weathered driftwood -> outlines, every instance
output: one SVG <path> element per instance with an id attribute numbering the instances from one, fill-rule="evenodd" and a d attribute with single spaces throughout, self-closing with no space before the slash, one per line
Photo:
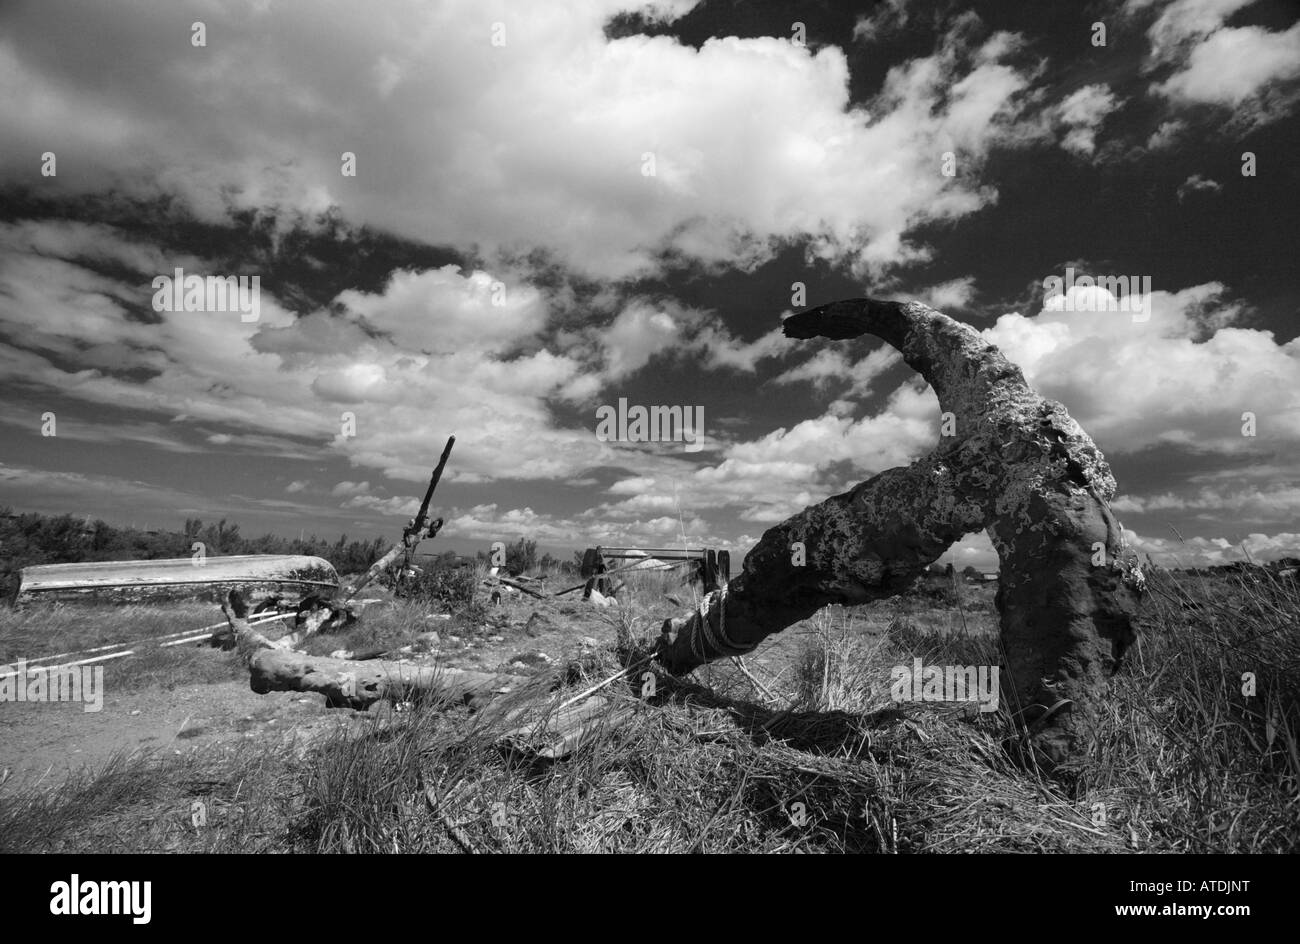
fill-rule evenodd
<path id="1" fill-rule="evenodd" d="M 446 703 L 481 703 L 528 683 L 528 677 L 460 670 L 439 666 L 423 666 L 409 663 L 380 661 L 361 662 L 309 655 L 287 648 L 257 632 L 248 625 L 240 602 L 233 596 L 223 608 L 237 641 L 239 650 L 249 667 L 251 689 L 259 695 L 274 691 L 314 692 L 324 695 L 328 706 L 363 710 L 381 699 L 396 701 L 417 698 Z"/>
<path id="2" fill-rule="evenodd" d="M 857 604 L 898 594 L 962 535 L 986 529 L 1002 561 L 997 597 L 1005 662 L 1001 674 L 1003 699 L 1048 767 L 1081 756 L 1095 727 L 1099 699 L 1134 634 L 1131 622 L 1143 580 L 1108 506 L 1116 485 L 1102 454 L 1061 405 L 1034 394 L 1015 365 L 973 329 L 921 304 L 854 298 L 793 315 L 783 323 L 787 337 L 847 339 L 869 332 L 894 345 L 935 390 L 942 410 L 953 415 L 955 435 L 941 437 L 936 449 L 905 468 L 890 469 L 767 530 L 729 585 L 707 595 L 696 614 L 665 623 L 660 659 L 678 674 L 717 658 L 749 652 L 762 640 L 832 603 Z M 800 565 L 795 544 L 801 542 L 805 559 Z"/>
<path id="3" fill-rule="evenodd" d="M 222 608 L 250 672 L 250 686 L 258 695 L 276 691 L 317 692 L 325 697 L 327 706 L 363 710 L 378 701 L 416 699 L 437 704 L 467 704 L 482 710 L 483 720 L 503 732 L 498 739 L 504 746 L 550 760 L 562 758 L 632 716 L 633 705 L 594 694 L 595 689 L 552 707 L 544 702 L 550 688 L 528 677 L 389 662 L 359 663 L 342 659 L 315 657 L 285 647 L 282 640 L 270 640 L 249 626 L 243 601 L 234 593 Z"/>
<path id="4" fill-rule="evenodd" d="M 383 661 L 357 661 L 310 656 L 293 650 L 264 649 L 255 654 L 249 661 L 251 689 L 260 694 L 275 691 L 317 692 L 324 695 L 329 707 L 345 707 L 362 710 L 382 699 L 398 701 L 414 698 L 432 699 L 437 702 L 470 704 L 490 699 L 528 681 L 525 677 Z"/>

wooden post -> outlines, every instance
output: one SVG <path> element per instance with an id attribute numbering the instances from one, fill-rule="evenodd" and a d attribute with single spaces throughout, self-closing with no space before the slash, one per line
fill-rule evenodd
<path id="1" fill-rule="evenodd" d="M 710 548 L 705 550 L 703 591 L 706 593 L 712 592 L 718 589 L 718 563 L 716 551 Z"/>

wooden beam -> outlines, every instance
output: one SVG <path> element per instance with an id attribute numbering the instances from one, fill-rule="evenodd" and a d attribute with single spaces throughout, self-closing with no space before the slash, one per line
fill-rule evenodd
<path id="1" fill-rule="evenodd" d="M 532 681 L 529 677 L 472 671 L 402 662 L 376 661 L 361 662 L 308 655 L 282 646 L 252 629 L 241 611 L 243 603 L 234 593 L 223 608 L 250 673 L 250 688 L 259 694 L 277 691 L 313 692 L 323 695 L 329 707 L 345 707 L 361 710 L 382 699 L 400 701 L 415 698 L 427 698 L 437 702 L 475 704 L 514 690 Z"/>

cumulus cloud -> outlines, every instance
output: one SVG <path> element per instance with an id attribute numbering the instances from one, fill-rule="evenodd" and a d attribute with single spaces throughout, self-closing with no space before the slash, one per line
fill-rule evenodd
<path id="1" fill-rule="evenodd" d="M 104 238 L 103 227 L 61 223 L 29 225 L 0 224 L 0 288 L 4 313 L 0 366 L 9 377 L 89 403 L 107 403 L 179 419 L 171 424 L 138 424 L 137 439 L 184 451 L 241 449 L 311 459 L 328 442 L 356 465 L 415 482 L 425 476 L 430 442 L 459 428 L 477 431 L 458 451 L 456 468 L 447 474 L 469 481 L 506 476 L 553 478 L 608 460 L 614 453 L 587 431 L 554 429 L 547 399 L 587 395 L 599 385 L 599 347 L 591 340 L 571 354 L 547 348 L 537 334 L 546 313 L 534 290 L 513 283 L 506 286 L 505 305 L 495 305 L 490 274 L 449 268 L 394 275 L 380 293 L 344 292 L 342 304 L 296 318 L 264 290 L 260 322 L 242 324 L 238 313 L 153 312 L 149 306 L 151 272 L 170 270 L 173 261 L 115 231 L 111 233 L 121 259 L 149 268 L 135 277 L 106 275 L 80 264 L 82 249 Z M 185 269 L 210 271 L 204 260 L 184 258 Z M 344 431 L 343 414 L 351 414 L 356 429 Z M 129 363 L 129 374 L 113 369 Z"/>
<path id="2" fill-rule="evenodd" d="M 870 14 L 859 17 L 854 27 L 853 38 L 867 43 L 871 43 L 884 38 L 907 25 L 909 18 L 908 6 L 910 0 L 881 0 Z"/>
<path id="3" fill-rule="evenodd" d="M 1196 104 L 1210 104 L 1237 108 L 1253 102 L 1251 114 L 1256 123 L 1264 123 L 1291 111 L 1296 99 L 1294 89 L 1268 97 L 1264 94 L 1280 83 L 1289 83 L 1300 76 L 1300 23 L 1284 32 L 1274 32 L 1253 26 L 1220 30 L 1207 38 L 1192 50 L 1183 69 L 1158 86 L 1157 90 L 1175 101 Z"/>
<path id="4" fill-rule="evenodd" d="M 787 355 L 790 351 L 789 342 L 782 333 L 780 327 L 775 327 L 751 342 L 746 342 L 737 338 L 721 324 L 703 324 L 693 340 L 693 346 L 703 357 L 707 366 L 711 368 L 728 368 L 747 373 L 753 373 L 760 362 L 773 358 Z"/>
<path id="5" fill-rule="evenodd" d="M 454 508 L 447 517 L 446 530 L 475 540 L 487 542 L 499 540 L 509 542 L 522 537 L 536 540 L 541 544 L 572 545 L 575 535 L 581 535 L 590 545 L 623 546 L 660 546 L 684 534 L 689 543 L 739 549 L 738 545 L 718 536 L 702 518 L 687 513 L 680 521 L 676 514 L 638 515 L 630 509 L 612 509 L 606 514 L 587 513 L 580 516 L 568 517 L 538 512 L 530 507 L 504 508 L 493 502 L 465 508 Z"/>
<path id="6" fill-rule="evenodd" d="M 209 260 L 177 256 L 105 227 L 58 223 L 10 225 L 1 279 L 21 344 L 0 349 L 0 369 L 71 396 L 182 417 L 172 438 L 193 426 L 214 446 L 326 443 L 360 470 L 412 482 L 423 478 L 431 439 L 468 429 L 448 479 L 468 484 L 507 479 L 571 479 L 620 461 L 620 445 L 598 443 L 588 428 L 559 428 L 552 405 L 582 406 L 665 357 L 697 357 L 704 369 L 753 373 L 768 360 L 797 355 L 775 325 L 741 336 L 711 314 L 652 299 L 605 299 L 583 324 L 556 331 L 546 297 L 528 285 L 525 254 L 540 246 L 559 265 L 605 281 L 651 272 L 665 256 L 746 269 L 795 239 L 811 239 L 812 254 L 869 273 L 929 257 L 907 234 L 922 223 L 958 219 L 997 198 L 974 171 L 995 146 L 1018 143 L 1031 69 L 1012 64 L 1024 45 L 1015 33 L 988 34 L 976 16 L 960 15 L 940 37 L 933 53 L 896 65 L 866 107 L 849 106 L 847 59 L 833 46 L 813 52 L 777 38 L 717 38 L 696 49 L 665 36 L 606 38 L 603 23 L 626 3 L 580 0 L 558 18 L 532 4 L 420 3 L 380 19 L 346 4 L 309 10 L 314 29 L 303 31 L 304 6 L 210 10 L 206 50 L 161 41 L 188 32 L 188 14 L 85 9 L 63 52 L 0 39 L 0 71 L 15 90 L 38 96 L 40 109 L 0 102 L 12 146 L 0 158 L 0 180 L 23 180 L 31 169 L 10 156 L 27 147 L 87 156 L 79 172 L 46 181 L 55 194 L 113 191 L 128 197 L 173 199 L 204 223 L 226 223 L 235 211 L 251 211 L 281 226 L 312 226 L 316 214 L 335 207 L 351 224 L 475 250 L 476 266 L 394 272 L 378 290 L 346 290 L 327 307 L 294 316 L 269 296 L 255 326 L 173 313 L 143 317 L 142 287 L 116 273 L 203 269 Z M 824 476 L 856 437 L 898 438 L 880 454 L 906 457 L 924 436 L 918 417 L 852 419 L 852 404 L 897 357 L 883 351 L 852 362 L 840 352 L 821 352 L 776 379 L 840 386 L 819 427 L 828 441 L 823 461 L 786 463 Z M 701 480 L 710 499 L 760 493 L 765 466 L 741 448 Z M 971 297 L 970 278 L 934 285 L 927 297 L 950 308 Z M 38 28 L 29 9 L 5 12 L 9 38 Z M 696 466 L 666 458 L 653 463 L 657 477 L 690 476 Z M 127 56 L 135 65 L 112 84 L 98 81 L 103 69 Z M 950 179 L 937 171 L 947 149 L 961 154 L 962 173 Z M 357 177 L 338 173 L 343 149 L 357 153 Z M 506 45 L 491 44 L 491 25 L 506 23 Z M 775 435 L 781 442 L 809 435 L 798 427 Z M 134 366 L 131 377 L 114 376 L 108 364 Z M 654 155 L 654 176 L 642 174 L 645 153 Z M 379 497 L 341 494 L 360 507 Z M 693 4 L 660 7 L 669 19 Z"/>
<path id="7" fill-rule="evenodd" d="M 740 521 L 773 524 L 830 494 L 841 491 L 878 472 L 907 463 L 933 447 L 938 437 L 939 409 L 932 390 L 914 379 L 894 390 L 876 412 L 858 419 L 832 406 L 824 415 L 726 446 L 718 463 L 682 475 L 666 471 L 638 487 L 638 492 L 673 496 L 675 482 L 681 482 L 680 495 L 690 496 L 686 507 L 702 509 L 724 506 L 738 507 Z"/>
<path id="8" fill-rule="evenodd" d="M 367 494 L 352 494 L 340 507 L 351 509 L 364 509 L 387 517 L 406 518 L 412 518 L 418 513 L 419 503 L 416 499 L 397 496 L 392 496 L 385 498 Z"/>
<path id="9" fill-rule="evenodd" d="M 1064 149 L 1081 156 L 1091 156 L 1096 150 L 1096 135 L 1104 120 L 1118 108 L 1117 99 L 1107 86 L 1096 84 L 1082 87 L 1072 93 L 1056 106 L 1052 113 L 1053 120 L 1061 126 L 1064 132 L 1059 145 Z"/>
<path id="10" fill-rule="evenodd" d="M 1251 533 L 1238 544 L 1221 537 L 1208 538 L 1199 536 L 1184 539 L 1148 537 L 1125 528 L 1124 534 L 1126 541 L 1143 555 L 1148 555 L 1158 565 L 1171 568 L 1206 567 L 1249 560 L 1262 563 L 1300 555 L 1300 533 L 1282 532 L 1273 534 Z"/>
<path id="11" fill-rule="evenodd" d="M 933 285 L 923 287 L 909 293 L 911 297 L 945 313 L 966 309 L 974 299 L 976 292 L 974 276 L 964 276 Z"/>
<path id="12" fill-rule="evenodd" d="M 1157 445 L 1176 445 L 1194 451 L 1241 455 L 1245 450 L 1292 449 L 1300 442 L 1300 340 L 1279 345 L 1272 332 L 1240 326 L 1247 312 L 1240 302 L 1231 300 L 1224 285 L 1211 282 L 1174 292 L 1154 291 L 1142 300 L 1149 313 L 1148 321 L 1135 324 L 1133 313 L 1105 310 L 1118 302 L 1105 288 L 1075 289 L 1069 297 L 1076 311 L 1044 310 L 1033 318 L 1008 313 L 983 333 L 1023 369 L 1029 382 L 1045 395 L 1061 401 L 1105 451 L 1134 452 Z M 1242 436 L 1243 414 L 1254 413 L 1261 431 L 1255 439 Z M 1067 296 L 1059 296 L 1052 305 L 1061 309 Z"/>
<path id="13" fill-rule="evenodd" d="M 257 332 L 292 327 L 295 318 L 270 297 L 263 297 L 260 322 L 243 324 L 238 312 L 153 312 L 148 278 L 171 269 L 154 251 L 115 231 L 113 237 L 124 244 L 120 257 L 148 267 L 138 281 L 123 281 L 78 264 L 81 245 L 99 239 L 104 228 L 82 224 L 52 224 L 61 239 L 58 250 L 34 237 L 46 224 L 0 224 L 0 293 L 3 297 L 3 329 L 9 344 L 0 345 L 0 371 L 36 386 L 57 389 L 66 397 L 159 413 L 186 414 L 188 422 L 213 422 L 258 430 L 311 432 L 323 428 L 319 416 L 288 408 L 302 401 L 304 380 L 277 372 L 278 358 L 250 350 L 250 337 Z M 172 257 L 172 261 L 190 271 L 213 271 L 199 259 Z M 265 403 L 284 405 L 288 411 L 267 413 Z"/>
<path id="14" fill-rule="evenodd" d="M 1145 0 L 1129 0 L 1122 10 L 1129 16 L 1147 16 L 1154 7 L 1160 10 L 1146 32 L 1150 44 L 1144 67 L 1147 72 L 1173 70 L 1151 88 L 1175 107 L 1208 105 L 1231 109 L 1232 123 L 1252 128 L 1289 115 L 1300 98 L 1300 22 L 1281 32 L 1254 25 L 1231 27 L 1224 25 L 1231 16 L 1254 4 L 1257 0 L 1174 0 L 1161 5 Z"/>
<path id="15" fill-rule="evenodd" d="M 753 372 L 762 361 L 797 353 L 776 327 L 749 342 L 738 338 L 710 313 L 633 299 L 608 323 L 557 333 L 547 327 L 548 304 L 526 285 L 503 283 L 489 272 L 446 267 L 420 272 L 398 271 L 376 292 L 345 291 L 328 307 L 296 318 L 284 312 L 265 291 L 262 322 L 245 326 L 236 316 L 148 310 L 150 269 L 167 271 L 174 261 L 120 233 L 92 225 L 0 224 L 0 291 L 6 299 L 0 362 L 9 377 L 89 403 L 121 404 L 162 415 L 166 420 L 62 426 L 66 438 L 104 443 L 130 441 L 178 452 L 248 452 L 318 461 L 325 446 L 360 468 L 400 481 L 421 482 L 427 474 L 431 444 L 458 430 L 463 436 L 445 480 L 466 483 L 535 479 L 578 480 L 586 469 L 630 463 L 681 478 L 697 465 L 686 456 L 648 457 L 634 445 L 599 442 L 590 426 L 557 424 L 550 407 L 555 401 L 587 405 L 601 389 L 649 368 L 654 355 L 699 356 L 705 368 Z M 351 508 L 401 514 L 401 502 L 367 494 L 368 481 L 342 481 L 332 491 Z M 149 267 L 137 277 L 104 275 L 81 264 L 83 252 L 111 235 L 116 268 Z M 109 361 L 137 367 L 120 377 L 107 367 Z M 186 258 L 186 267 L 203 272 L 204 260 Z M 304 480 L 290 484 L 290 493 L 307 488 Z"/>
<path id="16" fill-rule="evenodd" d="M 1187 128 L 1186 122 L 1179 120 L 1163 121 L 1150 136 L 1146 145 L 1149 150 L 1156 151 L 1171 147 Z"/>
<path id="17" fill-rule="evenodd" d="M 812 257 L 881 281 L 933 254 L 915 232 L 973 214 L 998 198 L 978 173 L 994 149 L 1059 136 L 1061 147 L 1086 157 L 1119 104 L 1107 85 L 1087 85 L 1046 110 L 1023 36 L 989 32 L 972 13 L 951 20 L 931 53 L 895 65 L 863 106 L 850 103 L 847 57 L 838 48 L 801 49 L 785 38 L 711 38 L 696 49 L 667 36 L 606 37 L 603 23 L 635 1 L 575 0 L 560 17 L 539 3 L 411 1 L 380 18 L 354 4 L 261 4 L 205 9 L 210 46 L 188 47 L 190 12 L 86 6 L 58 44 L 20 41 L 39 32 L 45 8 L 12 5 L 0 14 L 0 118 L 7 130 L 0 184 L 31 184 L 32 155 L 53 149 L 77 170 L 41 182 L 52 197 L 162 198 L 201 223 L 225 224 L 243 210 L 279 229 L 318 227 L 321 213 L 419 242 L 464 249 L 467 265 L 395 270 L 379 286 L 347 290 L 315 310 L 295 311 L 266 283 L 261 321 L 150 309 L 148 278 L 171 270 L 210 271 L 218 260 L 173 251 L 104 224 L 45 221 L 0 224 L 1 372 L 27 388 L 152 416 L 113 426 L 120 439 L 182 453 L 244 450 L 305 458 L 330 448 L 356 470 L 332 489 L 342 507 L 407 518 L 413 501 L 384 494 L 383 479 L 423 483 L 430 454 L 449 432 L 463 432 L 446 481 L 465 484 L 542 479 L 590 487 L 620 475 L 592 511 L 561 516 L 489 503 L 453 513 L 465 536 L 570 541 L 577 532 L 624 544 L 675 534 L 710 536 L 709 515 L 723 508 L 762 526 L 887 467 L 905 464 L 935 444 L 938 412 L 932 392 L 910 380 L 869 408 L 863 403 L 899 356 L 790 345 L 774 322 L 730 328 L 712 313 L 660 298 L 619 295 L 633 277 L 663 275 L 670 264 L 746 271 L 804 240 Z M 1247 326 L 1245 309 L 1215 283 L 1153 295 L 1151 323 L 1062 310 L 1003 317 L 990 332 L 1044 392 L 1062 399 L 1107 450 L 1136 451 L 1161 443 L 1226 454 L 1241 449 L 1240 413 L 1259 415 L 1259 444 L 1286 459 L 1296 439 L 1297 348 Z M 744 440 L 714 440 L 708 462 L 602 443 L 573 415 L 672 358 L 812 392 L 812 416 Z M 1263 75 L 1284 76 L 1290 33 L 1235 31 L 1233 51 L 1259 60 L 1211 96 L 1198 77 L 1233 4 L 1182 1 L 1162 7 L 1151 60 L 1171 73 L 1160 87 L 1171 102 L 1269 100 Z M 558 325 L 556 298 L 528 281 L 548 265 L 606 288 L 589 309 Z M 887 0 L 855 31 L 871 42 L 909 23 L 909 3 Z M 965 275 L 914 293 L 942 310 L 970 306 L 976 279 Z M 1247 515 L 1265 500 L 1216 490 Z M 1185 127 L 1171 119 L 1151 139 L 1166 147 Z M 1134 497 L 1144 511 L 1194 495 Z M 357 153 L 357 177 L 338 173 L 343 150 Z M 110 432 L 69 430 L 69 438 L 107 443 Z M 957 177 L 939 172 L 946 151 L 958 155 Z M 695 4 L 658 4 L 669 19 Z M 506 24 L 505 45 L 491 43 L 494 22 Z M 1192 177 L 1187 193 L 1214 183 Z"/>
<path id="18" fill-rule="evenodd" d="M 681 326 L 669 313 L 638 301 L 626 307 L 603 334 L 602 340 L 607 362 L 606 375 L 612 380 L 624 378 L 647 364 L 655 356 L 680 344 Z"/>
<path id="19" fill-rule="evenodd" d="M 1146 33 L 1150 44 L 1149 59 L 1158 62 L 1176 61 L 1187 48 L 1218 30 L 1231 15 L 1254 2 L 1254 0 L 1153 0 L 1129 0 L 1124 9 L 1129 14 L 1164 5 L 1163 8 Z"/>
<path id="20" fill-rule="evenodd" d="M 473 430 L 463 438 L 447 480 L 468 483 L 533 478 L 574 478 L 585 468 L 620 465 L 621 444 L 598 443 L 590 429 L 557 427 L 546 404 L 587 377 L 599 385 L 648 367 L 653 357 L 678 348 L 722 369 L 750 370 L 767 359 L 799 351 L 774 328 L 751 342 L 739 341 L 712 316 L 679 306 L 631 302 L 608 324 L 542 340 L 541 300 L 509 284 L 504 309 L 494 304 L 489 273 L 448 268 L 396 275 L 377 293 L 347 292 L 343 303 L 294 319 L 264 301 L 264 324 L 215 323 L 193 313 L 161 313 L 148 325 L 129 317 L 147 296 L 146 283 L 122 282 L 32 251 L 29 231 L 26 244 L 4 257 L 0 284 L 9 295 L 43 297 L 42 315 L 6 325 L 27 345 L 0 348 L 17 375 L 63 388 L 70 395 L 136 404 L 179 418 L 168 426 L 155 424 L 159 437 L 219 419 L 249 431 L 217 434 L 224 450 L 239 442 L 265 447 L 288 435 L 315 435 L 360 467 L 400 480 L 423 481 L 431 440 L 456 430 Z M 933 443 L 938 412 L 931 393 L 911 384 L 899 389 L 876 415 L 854 421 L 845 398 L 860 398 L 899 356 L 885 347 L 855 361 L 828 347 L 774 379 L 781 385 L 810 380 L 821 394 L 834 387 L 838 398 L 825 415 L 747 442 L 726 443 L 717 465 L 702 467 L 683 456 L 638 452 L 633 464 L 652 473 L 645 488 L 606 505 L 610 516 L 636 515 L 620 525 L 622 538 L 668 533 L 677 482 L 687 520 L 742 505 L 745 521 L 776 521 L 861 472 L 904 463 Z M 46 344 L 73 359 L 79 350 L 48 330 L 75 321 L 83 337 L 134 345 L 155 371 L 152 376 L 122 378 L 74 364 L 72 376 L 41 352 Z M 410 499 L 372 494 L 370 480 L 344 480 L 331 490 L 345 508 L 409 517 Z M 58 284 L 68 286 L 53 303 L 38 290 L 36 279 L 48 265 L 59 266 Z M 341 432 L 341 416 L 350 414 L 356 429 Z M 304 480 L 290 484 L 290 492 L 306 488 Z"/>
<path id="21" fill-rule="evenodd" d="M 1119 496 L 1112 504 L 1116 511 L 1149 514 L 1172 511 L 1185 512 L 1211 512 L 1215 518 L 1247 522 L 1272 522 L 1300 520 L 1300 486 L 1287 484 L 1265 487 L 1254 486 L 1233 488 L 1203 486 L 1186 493 L 1167 492 L 1143 496 Z"/>
<path id="22" fill-rule="evenodd" d="M 308 224 L 332 206 L 351 221 L 436 245 L 477 246 L 488 264 L 546 245 L 556 260 L 588 275 L 613 279 L 655 271 L 665 253 L 711 265 L 752 267 L 793 239 L 812 238 L 820 255 L 878 271 L 925 255 L 906 235 L 920 224 L 968 215 L 994 198 L 971 173 L 948 178 L 936 173 L 940 153 L 956 148 L 973 167 L 998 143 L 1014 137 L 1020 97 L 1033 77 L 1005 61 L 1020 47 L 1015 35 L 1000 32 L 980 43 L 978 19 L 960 17 L 935 53 L 891 70 L 881 95 L 864 109 L 850 106 L 846 55 L 833 45 L 812 52 L 783 38 L 714 37 L 696 49 L 667 36 L 606 38 L 602 27 L 613 14 L 639 5 L 621 0 L 574 0 L 560 18 L 544 5 L 492 0 L 450 0 L 434 5 L 411 0 L 378 17 L 350 3 L 256 5 L 205 10 L 210 46 L 199 50 L 173 39 L 188 36 L 192 16 L 184 10 L 83 7 L 60 45 L 17 42 L 48 12 L 21 7 L 7 11 L 0 67 L 9 94 L 0 105 L 8 145 L 0 159 L 0 177 L 9 181 L 30 179 L 29 153 L 84 155 L 78 171 L 45 182 L 65 194 L 114 189 L 127 196 L 176 198 L 206 222 L 226 222 L 233 211 L 253 210 L 285 225 Z M 344 150 L 357 154 L 356 177 L 339 174 Z M 505 46 L 492 44 L 492 23 L 505 23 Z"/>
<path id="23" fill-rule="evenodd" d="M 539 332 L 546 322 L 547 310 L 539 291 L 530 285 L 504 283 L 482 269 L 463 274 L 455 264 L 420 272 L 396 271 L 379 294 L 345 290 L 335 301 L 346 308 L 372 337 L 379 333 L 396 347 L 412 354 L 449 355 L 467 351 L 500 354 L 518 343 L 519 339 Z"/>
<path id="24" fill-rule="evenodd" d="M 879 347 L 866 356 L 855 361 L 840 347 L 823 347 L 812 356 L 800 364 L 787 370 L 773 379 L 773 383 L 786 385 L 804 381 L 811 382 L 815 391 L 823 392 L 842 382 L 848 385 L 842 396 L 857 398 L 862 397 L 869 393 L 876 380 L 890 368 L 901 362 L 901 355 L 891 347 Z"/>
<path id="25" fill-rule="evenodd" d="M 331 495 L 338 497 L 350 497 L 364 494 L 370 491 L 370 485 L 368 481 L 359 482 L 345 481 L 338 482 L 331 490 Z"/>
<path id="26" fill-rule="evenodd" d="M 1222 191 L 1223 187 L 1218 182 L 1200 175 L 1191 175 L 1177 189 L 1178 202 L 1182 202 L 1190 195 L 1203 192 L 1216 194 Z"/>

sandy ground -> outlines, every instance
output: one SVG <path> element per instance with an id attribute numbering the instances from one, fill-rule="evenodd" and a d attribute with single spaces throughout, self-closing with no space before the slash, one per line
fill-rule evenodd
<path id="1" fill-rule="evenodd" d="M 0 703 L 0 778 L 8 778 L 12 787 L 62 782 L 70 772 L 87 766 L 98 770 L 117 752 L 161 751 L 181 754 L 223 741 L 272 733 L 313 733 L 340 720 L 338 711 L 329 719 L 319 697 L 290 693 L 255 695 L 245 682 L 232 682 L 190 686 L 169 692 L 152 690 L 115 695 L 106 693 L 101 712 L 85 712 L 80 704 Z"/>
<path id="2" fill-rule="evenodd" d="M 117 753 L 158 752 L 181 754 L 240 739 L 275 737 L 303 740 L 335 729 L 339 724 L 364 723 L 373 714 L 326 708 L 320 695 L 293 693 L 255 694 L 243 680 L 175 687 L 171 690 L 113 691 L 111 662 L 105 666 L 105 691 L 102 710 L 88 713 L 77 703 L 0 703 L 0 782 L 12 788 L 61 783 L 74 771 L 87 767 L 98 770 Z M 499 633 L 475 640 L 454 638 L 442 623 L 429 623 L 443 637 L 437 658 L 446 664 L 466 669 L 519 671 L 519 657 L 534 671 L 544 670 L 547 664 L 538 654 L 557 661 L 577 655 L 585 640 L 602 644 L 613 640 L 613 629 L 595 607 L 565 604 L 563 613 L 550 605 L 543 608 L 550 620 L 527 622 L 536 605 L 534 601 L 509 599 L 497 610 L 504 624 Z M 196 646 L 195 659 L 230 659 L 230 655 Z"/>
<path id="3" fill-rule="evenodd" d="M 243 680 L 113 692 L 111 662 L 106 666 L 104 707 L 98 712 L 85 712 L 80 704 L 0 703 L 0 781 L 9 787 L 62 782 L 72 771 L 87 767 L 98 769 L 120 752 L 165 752 L 181 754 L 247 738 L 285 738 L 300 743 L 345 724 L 366 724 L 376 714 L 326 708 L 321 696 L 296 693 L 254 694 Z M 492 609 L 495 628 L 476 639 L 456 639 L 446 623 L 430 622 L 430 628 L 442 636 L 435 658 L 458 668 L 514 672 L 545 671 L 549 660 L 560 661 L 576 657 L 585 646 L 613 643 L 615 610 L 583 604 L 579 598 L 543 603 L 516 593 Z M 750 671 L 770 690 L 789 689 L 793 666 L 809 626 L 789 629 L 746 658 Z M 736 679 L 737 668 L 726 660 L 703 670 L 706 685 L 730 680 L 748 688 L 748 681 Z M 665 615 L 684 611 L 665 601 L 661 611 L 642 611 L 636 631 L 657 628 Z M 883 631 L 888 617 L 881 612 L 861 614 L 854 630 L 875 634 Z M 195 659 L 231 659 L 230 655 L 203 647 L 192 654 Z M 688 589 L 681 594 L 688 608 L 691 597 Z M 529 620 L 539 610 L 544 618 Z"/>

